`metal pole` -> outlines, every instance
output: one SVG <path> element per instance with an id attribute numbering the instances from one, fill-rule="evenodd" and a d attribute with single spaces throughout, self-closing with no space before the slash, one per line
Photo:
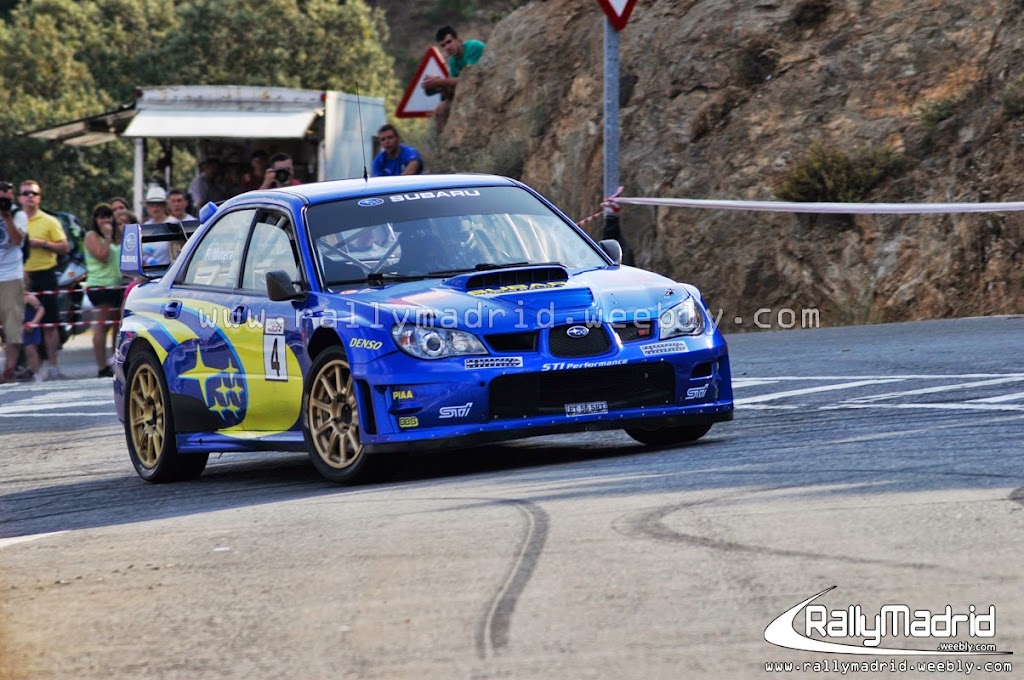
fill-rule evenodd
<path id="1" fill-rule="evenodd" d="M 604 196 L 610 196 L 617 192 L 619 184 L 619 98 L 620 66 L 619 55 L 620 49 L 619 34 L 606 16 L 604 31 Z M 606 207 L 604 211 L 604 220 L 603 239 L 617 239 L 626 251 L 621 232 L 618 214 Z"/>
<path id="2" fill-rule="evenodd" d="M 145 155 L 145 139 L 140 137 L 135 139 L 134 167 L 133 208 L 136 214 L 141 220 L 145 220 L 144 214 L 142 208 L 144 198 L 145 184 L 144 177 Z"/>

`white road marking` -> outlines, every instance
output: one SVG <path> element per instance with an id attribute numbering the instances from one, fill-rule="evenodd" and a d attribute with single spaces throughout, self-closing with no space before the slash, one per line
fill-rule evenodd
<path id="1" fill-rule="evenodd" d="M 734 388 L 743 387 L 749 387 L 767 384 L 774 384 L 780 381 L 773 379 L 756 379 L 734 378 L 732 382 Z"/>
<path id="2" fill-rule="evenodd" d="M 822 445 L 830 445 L 856 443 L 881 440 L 902 436 L 918 435 L 934 431 L 967 427 L 974 427 L 981 424 L 989 425 L 1012 421 L 1021 421 L 1024 416 L 994 417 L 986 420 L 963 420 L 958 422 L 921 428 L 876 433 L 826 442 Z"/>
<path id="3" fill-rule="evenodd" d="M 1024 379 L 1024 373 L 1001 373 L 997 374 L 987 373 L 979 373 L 975 374 L 901 374 L 879 375 L 803 376 L 766 376 L 762 378 L 734 378 L 734 380 L 760 380 L 783 381 L 818 381 L 864 379 L 896 379 L 905 380 L 958 379 L 1007 378 L 1017 378 Z"/>
<path id="4" fill-rule="evenodd" d="M 1017 392 L 1003 395 L 972 400 L 971 400 L 966 403 L 997 403 L 1024 399 L 1024 392 Z"/>
<path id="5" fill-rule="evenodd" d="M 787 397 L 829 391 L 848 389 L 869 385 L 897 382 L 903 381 L 901 378 L 888 378 L 886 379 L 872 379 L 829 385 L 786 391 L 737 399 L 733 400 L 737 406 L 769 401 Z"/>
<path id="6" fill-rule="evenodd" d="M 28 542 L 65 533 L 67 531 L 59 531 L 53 532 L 39 534 L 5 538 L 0 538 L 0 549 L 14 545 Z"/>
<path id="7" fill-rule="evenodd" d="M 17 418 L 36 417 L 41 418 L 43 417 L 54 418 L 88 416 L 101 417 L 116 417 L 116 413 L 112 410 L 108 412 L 103 411 L 91 412 L 72 412 L 60 411 L 41 413 L 0 413 L 0 418 Z"/>
<path id="8" fill-rule="evenodd" d="M 858 403 L 850 402 L 831 406 L 819 407 L 818 410 L 868 409 L 873 408 L 906 409 L 919 409 L 996 411 L 1024 411 L 1024 405 L 972 403 L 968 402 L 956 403 L 916 403 L 894 404 Z"/>
<path id="9" fill-rule="evenodd" d="M 908 396 L 913 396 L 980 387 L 1024 381 L 1024 376 L 1018 377 L 1004 377 L 976 382 L 959 383 L 897 392 L 891 392 L 879 395 L 852 398 L 848 401 L 854 403 L 863 403 Z"/>
<path id="10" fill-rule="evenodd" d="M 95 406 L 102 405 L 113 406 L 113 398 L 107 399 L 83 399 L 73 400 L 68 403 L 39 403 L 34 400 L 30 400 L 13 405 L 0 407 L 0 416 L 13 415 L 62 416 L 71 415 L 65 411 L 56 412 L 60 409 L 87 406 Z M 55 411 L 51 413 L 38 413 L 41 411 Z"/>

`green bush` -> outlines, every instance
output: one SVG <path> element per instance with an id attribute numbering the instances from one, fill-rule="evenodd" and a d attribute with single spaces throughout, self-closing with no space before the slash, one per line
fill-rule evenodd
<path id="1" fill-rule="evenodd" d="M 1010 82 L 1003 91 L 1001 99 L 1006 114 L 1011 117 L 1016 117 L 1024 114 L 1024 75 Z"/>
<path id="2" fill-rule="evenodd" d="M 929 129 L 933 129 L 941 122 L 952 117 L 956 113 L 958 106 L 958 100 L 954 98 L 942 98 L 924 102 L 918 109 L 918 118 L 922 124 Z"/>
<path id="3" fill-rule="evenodd" d="M 862 200 L 876 187 L 885 181 L 902 173 L 905 168 L 905 158 L 890 147 L 875 148 L 863 147 L 850 156 L 821 142 L 815 142 L 808 150 L 807 154 L 774 186 L 774 194 L 782 200 L 809 202 L 857 202 Z"/>

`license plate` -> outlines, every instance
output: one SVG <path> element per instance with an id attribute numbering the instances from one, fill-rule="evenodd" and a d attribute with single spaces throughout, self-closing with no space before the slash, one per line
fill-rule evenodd
<path id="1" fill-rule="evenodd" d="M 606 401 L 599 401 L 595 402 L 589 402 L 565 404 L 566 416 L 577 416 L 595 414 L 603 414 L 608 412 L 608 405 Z"/>

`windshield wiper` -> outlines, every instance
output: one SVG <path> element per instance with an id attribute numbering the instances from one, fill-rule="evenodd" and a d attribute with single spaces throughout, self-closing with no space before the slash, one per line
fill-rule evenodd
<path id="1" fill-rule="evenodd" d="M 407 275 L 384 272 L 372 272 L 366 275 L 365 281 L 371 283 L 378 283 L 386 281 L 408 281 L 421 280 L 427 278 L 434 278 L 438 275 L 436 273 L 418 274 L 411 274 Z"/>
<path id="2" fill-rule="evenodd" d="M 479 263 L 471 268 L 456 269 L 431 272 L 429 273 L 433 275 L 454 275 L 466 273 L 489 271 L 515 267 L 524 266 L 565 266 L 558 262 L 551 262 L 533 263 L 526 261 L 522 262 L 500 263 Z"/>

